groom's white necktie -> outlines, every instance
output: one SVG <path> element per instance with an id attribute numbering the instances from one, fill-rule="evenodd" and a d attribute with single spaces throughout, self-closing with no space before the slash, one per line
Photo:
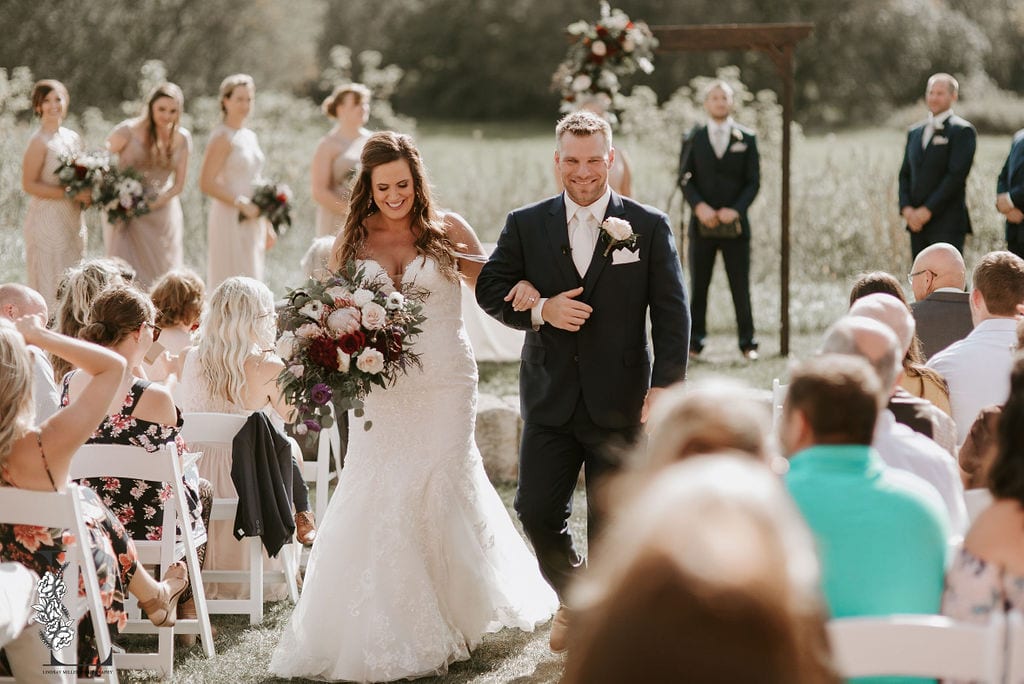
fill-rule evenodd
<path id="1" fill-rule="evenodd" d="M 578 274 L 582 277 L 587 273 L 596 243 L 596 232 L 595 225 L 596 221 L 591 211 L 581 207 L 576 212 L 571 222 L 570 231 L 570 243 L 572 258 Z"/>

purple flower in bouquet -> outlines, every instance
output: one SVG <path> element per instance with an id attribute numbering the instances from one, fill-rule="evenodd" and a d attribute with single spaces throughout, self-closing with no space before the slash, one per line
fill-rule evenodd
<path id="1" fill-rule="evenodd" d="M 322 406 L 332 399 L 332 392 L 330 387 L 323 383 L 317 383 L 310 391 L 310 397 L 313 402 Z"/>
<path id="2" fill-rule="evenodd" d="M 322 427 L 318 421 L 312 419 L 308 419 L 302 422 L 310 432 L 317 432 L 321 431 Z"/>

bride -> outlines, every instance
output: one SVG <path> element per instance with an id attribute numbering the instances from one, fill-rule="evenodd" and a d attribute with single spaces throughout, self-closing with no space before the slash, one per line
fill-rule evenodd
<path id="1" fill-rule="evenodd" d="M 353 420 L 345 467 L 313 546 L 302 594 L 270 663 L 273 674 L 333 680 L 386 681 L 443 673 L 451 662 L 467 659 L 484 634 L 510 626 L 529 631 L 552 615 L 559 604 L 485 474 L 474 439 L 477 371 L 461 316 L 460 277 L 473 286 L 481 266 L 483 248 L 469 225 L 456 214 L 437 215 L 420 155 L 409 136 L 383 131 L 370 137 L 361 156 L 361 170 L 352 191 L 350 216 L 335 243 L 330 266 L 335 269 L 353 259 L 388 275 L 397 287 L 429 290 L 424 306 L 425 322 L 414 347 L 422 356 L 422 371 L 414 368 L 391 387 L 372 391 L 365 403 L 365 418 Z M 531 293 L 524 282 L 508 294 L 517 306 Z M 362 430 L 362 420 L 373 421 L 370 430 Z"/>

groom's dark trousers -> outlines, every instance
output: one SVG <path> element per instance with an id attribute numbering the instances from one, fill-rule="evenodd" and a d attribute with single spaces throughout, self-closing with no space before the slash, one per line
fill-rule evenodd
<path id="1" fill-rule="evenodd" d="M 511 212 L 494 251 L 481 273 L 475 291 L 481 307 L 504 324 L 526 331 L 520 370 L 520 402 L 525 425 L 521 441 L 519 483 L 514 506 L 537 554 L 542 572 L 561 596 L 582 559 L 575 549 L 568 528 L 573 491 L 582 465 L 586 475 L 591 539 L 601 523 L 594 518 L 601 505 L 592 496 L 602 479 L 617 467 L 617 456 L 639 436 L 641 409 L 649 386 L 664 387 L 684 377 L 688 355 L 689 321 L 680 263 L 667 217 L 663 213 L 612 193 L 606 214 L 627 220 L 638 237 L 636 252 L 619 249 L 605 254 L 607 244 L 599 238 L 589 268 L 582 278 L 576 273 L 570 252 L 564 199 L 561 195 Z M 521 279 L 528 280 L 547 299 L 582 285 L 585 291 L 576 299 L 594 307 L 591 316 L 576 333 L 545 324 L 534 330 L 530 311 L 516 312 L 503 297 Z M 651 363 L 646 324 L 649 309 L 654 356 Z"/>

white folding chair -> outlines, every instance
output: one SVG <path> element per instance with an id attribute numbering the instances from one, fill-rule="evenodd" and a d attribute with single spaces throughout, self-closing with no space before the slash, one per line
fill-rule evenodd
<path id="1" fill-rule="evenodd" d="M 323 520 L 330 497 L 329 490 L 330 483 L 341 475 L 341 439 L 334 407 L 330 406 L 331 415 L 334 420 L 330 428 L 322 429 L 319 433 L 317 458 L 316 462 L 303 462 L 302 474 L 305 481 L 313 483 L 315 487 L 316 497 L 315 515 L 318 522 Z M 335 469 L 333 475 L 330 471 L 332 455 Z"/>
<path id="2" fill-rule="evenodd" d="M 772 427 L 777 432 L 781 419 L 786 393 L 788 389 L 788 384 L 781 384 L 778 378 L 773 378 L 772 385 Z"/>
<path id="3" fill-rule="evenodd" d="M 250 562 L 249 570 L 203 570 L 203 576 L 206 582 L 249 583 L 249 599 L 211 599 L 206 602 L 211 614 L 249 614 L 250 624 L 260 624 L 263 618 L 263 586 L 265 582 L 277 583 L 283 581 L 287 583 L 290 596 L 294 602 L 298 600 L 297 576 L 298 562 L 295 549 L 299 546 L 292 537 L 292 549 L 282 549 L 281 553 L 285 568 L 284 573 L 264 570 L 262 538 L 250 537 L 240 542 L 248 545 Z M 248 416 L 239 414 L 209 413 L 185 413 L 181 436 L 190 447 L 201 451 L 204 444 L 225 446 L 230 451 L 234 437 L 247 421 Z M 238 497 L 230 498 L 215 498 L 211 514 L 211 521 L 224 520 L 234 521 L 238 505 Z"/>
<path id="4" fill-rule="evenodd" d="M 167 678 L 173 676 L 174 634 L 199 634 L 207 659 L 214 656 L 214 645 L 199 562 L 184 491 L 181 466 L 175 446 L 169 443 L 152 454 L 139 446 L 92 444 L 81 447 L 72 460 L 69 474 L 72 479 L 93 478 L 105 476 L 171 483 L 172 499 L 165 502 L 161 524 L 162 530 L 161 541 L 134 539 L 140 563 L 146 566 L 159 566 L 161 579 L 176 559 L 176 528 L 181 529 L 186 561 L 196 607 L 197 619 L 179 619 L 173 627 L 158 628 L 142 616 L 134 597 L 130 602 L 130 617 L 124 633 L 158 634 L 158 650 L 154 653 L 115 653 L 115 665 L 125 669 L 157 669 Z"/>
<path id="5" fill-rule="evenodd" d="M 19 525 L 32 525 L 42 527 L 67 529 L 74 533 L 74 541 L 66 547 L 65 559 L 68 563 L 63 579 L 67 590 L 64 601 L 72 618 L 77 621 L 85 612 L 89 612 L 101 660 L 105 662 L 103 681 L 117 683 L 118 679 L 116 669 L 113 664 L 111 640 L 101 599 L 97 571 L 92 552 L 88 547 L 89 535 L 82 512 L 78 485 L 69 485 L 64 492 L 40 492 L 5 487 L 0 500 L 0 524 Z M 83 601 L 78 595 L 79 571 L 81 571 L 86 595 Z"/>
<path id="6" fill-rule="evenodd" d="M 964 500 L 969 520 L 972 524 L 979 515 L 993 503 L 993 497 L 990 491 L 986 488 L 972 488 L 964 491 Z"/>
<path id="7" fill-rule="evenodd" d="M 904 676 L 959 679 L 984 682 L 1002 682 L 1006 620 L 1001 613 L 995 613 L 987 624 L 967 623 L 936 615 L 903 615 L 839 618 L 828 621 L 828 634 L 837 668 L 843 677 Z"/>

